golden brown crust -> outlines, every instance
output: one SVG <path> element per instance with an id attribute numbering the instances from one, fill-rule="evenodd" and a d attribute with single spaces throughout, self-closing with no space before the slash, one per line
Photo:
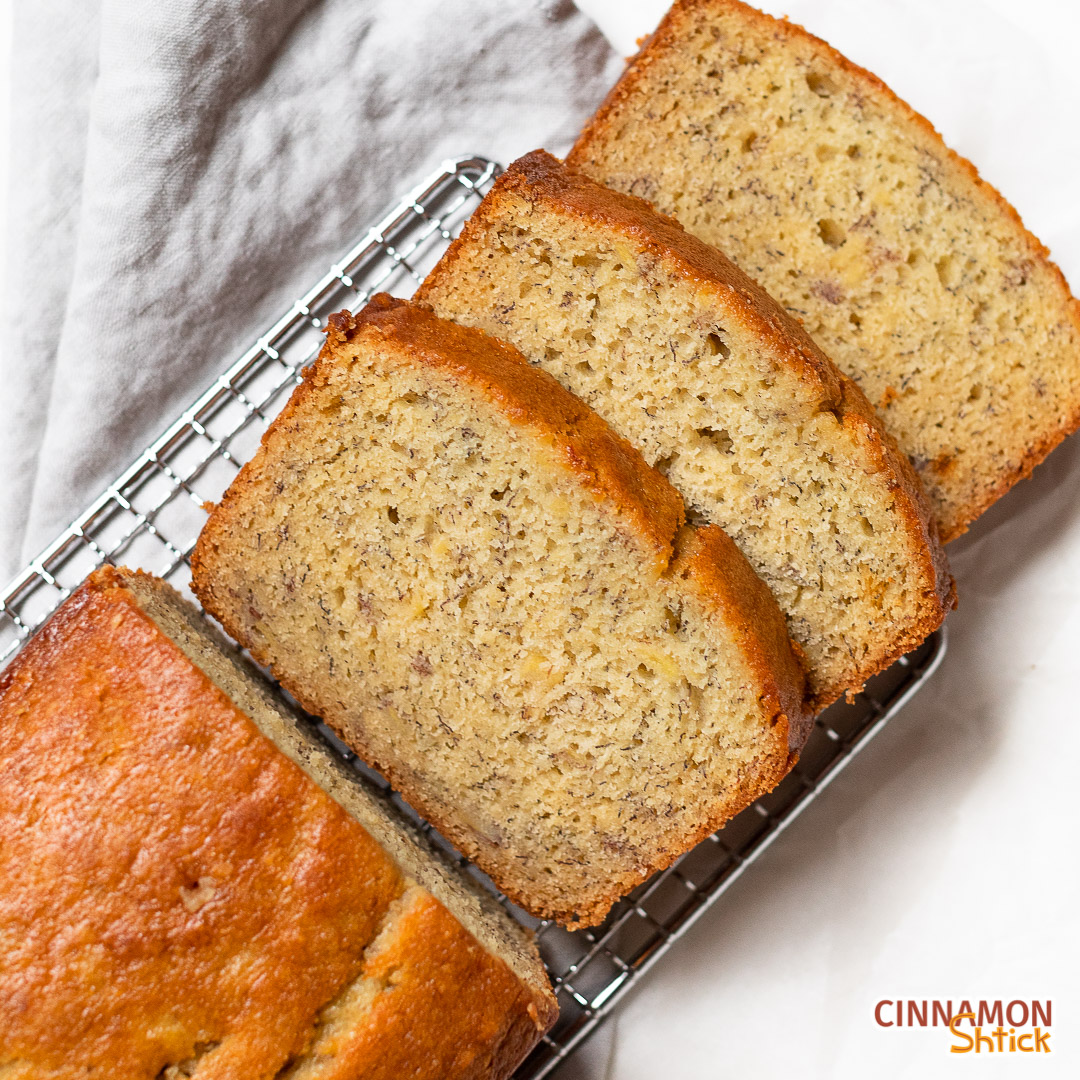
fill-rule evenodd
<path id="1" fill-rule="evenodd" d="M 415 296 L 420 304 L 448 278 L 452 279 L 454 263 L 468 249 L 480 243 L 489 224 L 502 218 L 501 200 L 519 199 L 530 205 L 542 200 L 561 206 L 565 212 L 586 222 L 598 222 L 645 248 L 671 272 L 713 292 L 721 303 L 757 337 L 768 342 L 775 359 L 798 372 L 809 393 L 846 428 L 856 432 L 875 468 L 887 479 L 906 530 L 914 578 L 921 583 L 918 618 L 904 630 L 867 655 L 845 684 L 822 687 L 811 702 L 818 712 L 844 693 L 859 689 L 866 680 L 916 646 L 940 625 L 947 611 L 955 606 L 956 594 L 937 526 L 910 461 L 882 427 L 876 412 L 856 383 L 837 369 L 798 322 L 719 251 L 685 231 L 680 224 L 637 197 L 615 191 L 570 168 L 543 150 L 537 150 L 514 162 L 497 182 Z"/>
<path id="2" fill-rule="evenodd" d="M 0 918 L 11 946 L 4 958 L 5 1052 L 55 1070 L 78 1063 L 114 1075 L 155 1077 L 163 1067 L 195 1057 L 199 1044 L 213 1043 L 238 1076 L 270 1074 L 301 1047 L 318 1009 L 358 972 L 362 952 L 401 885 L 396 871 L 366 833 L 267 741 L 140 611 L 110 568 L 94 575 L 10 666 L 0 683 L 0 750 L 6 778 L 0 797 L 3 861 Z M 259 1017 L 275 1017 L 269 1029 Z"/>
<path id="3" fill-rule="evenodd" d="M 432 896 L 416 887 L 405 896 L 404 909 L 396 915 L 394 935 L 387 943 L 376 943 L 365 962 L 363 978 L 384 988 L 345 1042 L 332 1034 L 312 1048 L 318 1065 L 309 1072 L 310 1080 L 397 1080 L 405 1076 L 419 1080 L 502 1080 L 510 1075 L 536 1043 L 537 1032 L 548 1029 L 555 1020 L 555 1002 L 535 1000 L 503 964 L 492 964 L 492 958 Z M 491 1002 L 500 1002 L 500 1009 L 491 1009 Z"/>
<path id="4" fill-rule="evenodd" d="M 626 70 L 581 132 L 566 159 L 567 165 L 585 170 L 592 160 L 589 146 L 595 141 L 603 142 L 621 106 L 633 97 L 651 67 L 684 38 L 684 28 L 703 11 L 712 14 L 731 13 L 777 38 L 798 39 L 815 47 L 829 62 L 886 99 L 908 121 L 936 143 L 947 162 L 1013 225 L 1034 258 L 1050 272 L 1065 296 L 1070 319 L 1080 332 L 1080 302 L 1072 296 L 1067 281 L 1059 267 L 1050 258 L 1050 251 L 1024 225 L 1019 213 L 979 172 L 971 162 L 951 149 L 931 122 L 902 99 L 876 75 L 849 60 L 827 42 L 786 18 L 777 19 L 739 0 L 676 0 L 652 35 L 643 40 L 638 53 L 629 60 Z M 968 530 L 969 525 L 1021 479 L 1026 477 L 1064 438 L 1080 429 L 1080 404 L 1076 401 L 1066 422 L 1045 433 L 1042 439 L 1029 447 L 1021 461 L 1008 464 L 996 477 L 990 478 L 980 497 L 967 506 L 964 515 L 940 528 L 941 544 L 949 543 Z"/>
<path id="5" fill-rule="evenodd" d="M 365 971 L 365 951 L 408 883 L 368 833 L 272 744 L 140 609 L 121 571 L 106 567 L 94 573 L 0 676 L 0 881 L 0 935 L 6 943 L 0 966 L 0 1057 L 60 1077 L 97 1073 L 150 1080 L 172 1065 L 201 1059 L 200 1077 L 270 1077 L 309 1046 L 322 1008 Z M 472 942 L 459 960 L 447 953 L 457 923 L 442 909 L 428 920 L 438 929 L 431 943 L 449 964 L 420 969 L 428 997 L 460 994 L 451 960 L 479 973 L 493 987 L 514 979 L 503 962 Z M 478 1029 L 503 1024 L 507 1055 L 519 1054 L 531 1022 L 534 1042 L 551 1009 L 522 990 L 474 1020 Z M 441 1046 L 447 1014 L 429 1017 L 432 1045 Z M 411 958 L 423 955 L 424 941 L 407 940 Z M 409 1045 L 424 1060 L 426 1047 L 415 1039 Z"/>

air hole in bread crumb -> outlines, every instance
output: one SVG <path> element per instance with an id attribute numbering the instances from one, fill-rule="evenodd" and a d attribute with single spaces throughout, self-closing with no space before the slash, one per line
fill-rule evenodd
<path id="1" fill-rule="evenodd" d="M 387 508 L 387 516 L 390 522 L 394 524 L 399 524 L 399 515 L 396 507 L 391 506 Z"/>
<path id="2" fill-rule="evenodd" d="M 709 349 L 711 355 L 719 355 L 726 359 L 730 357 L 730 349 L 718 333 L 712 332 L 707 335 L 707 341 Z"/>
<path id="3" fill-rule="evenodd" d="M 958 276 L 956 268 L 956 259 L 950 254 L 946 254 L 939 259 L 935 265 L 938 277 L 943 287 L 947 289 L 952 287 L 956 284 Z"/>
<path id="4" fill-rule="evenodd" d="M 598 268 L 601 264 L 599 257 L 591 254 L 580 254 L 573 256 L 572 263 L 573 267 L 581 267 L 591 269 Z"/>
<path id="5" fill-rule="evenodd" d="M 853 159 L 861 157 L 861 147 L 857 144 L 853 144 L 848 146 L 846 153 L 848 157 Z"/>
<path id="6" fill-rule="evenodd" d="M 844 230 L 835 220 L 826 218 L 818 221 L 818 231 L 821 238 L 827 245 L 833 248 L 839 248 L 846 240 L 846 234 Z"/>
<path id="7" fill-rule="evenodd" d="M 826 73 L 810 71 L 806 77 L 806 83 L 810 90 L 819 97 L 827 98 L 839 92 L 839 85 Z"/>
<path id="8" fill-rule="evenodd" d="M 979 384 L 974 384 L 969 391 L 968 400 L 970 402 L 974 402 L 980 399 L 983 394 L 983 387 Z"/>
<path id="9" fill-rule="evenodd" d="M 657 459 L 653 467 L 664 476 L 668 476 L 672 465 L 678 460 L 679 456 L 675 451 L 670 454 Z"/>
<path id="10" fill-rule="evenodd" d="M 709 440 L 722 452 L 727 454 L 733 452 L 733 441 L 727 431 L 714 429 L 707 427 L 697 429 L 697 434 L 702 437 Z"/>
<path id="11" fill-rule="evenodd" d="M 750 132 L 742 138 L 742 150 L 745 152 L 751 152 L 758 137 L 756 132 Z"/>
<path id="12" fill-rule="evenodd" d="M 179 1080 L 196 1076 L 201 1059 L 215 1050 L 221 1045 L 219 1041 L 195 1042 L 193 1049 L 193 1056 L 177 1063 L 163 1067 L 157 1075 L 156 1080 Z M 291 1058 L 277 1075 L 284 1076 L 285 1070 L 293 1064 L 295 1059 Z"/>

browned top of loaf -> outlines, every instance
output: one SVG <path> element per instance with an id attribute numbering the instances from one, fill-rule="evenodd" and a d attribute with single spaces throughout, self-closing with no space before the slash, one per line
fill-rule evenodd
<path id="1" fill-rule="evenodd" d="M 685 515 L 681 498 L 661 474 L 649 467 L 632 445 L 615 434 L 597 414 L 545 372 L 532 367 L 516 349 L 481 332 L 440 319 L 430 311 L 380 293 L 356 316 L 345 311 L 329 317 L 327 350 L 339 341 L 352 341 L 358 335 L 370 335 L 372 340 L 382 339 L 405 351 L 414 361 L 463 381 L 494 401 L 511 422 L 529 426 L 546 437 L 580 479 L 597 497 L 609 500 L 647 537 L 661 566 L 670 561 L 673 537 Z M 311 393 L 326 382 L 318 364 L 305 385 Z M 304 398 L 298 393 L 282 416 L 292 417 Z"/>
<path id="2" fill-rule="evenodd" d="M 699 288 L 715 290 L 755 333 L 771 342 L 776 355 L 800 372 L 805 385 L 842 424 L 856 432 L 872 466 L 888 476 L 894 487 L 898 511 L 926 555 L 921 576 L 938 605 L 914 631 L 920 640 L 939 626 L 945 612 L 956 603 L 955 585 L 943 550 L 937 523 L 928 507 L 915 469 L 882 426 L 874 409 L 856 383 L 840 371 L 808 335 L 802 326 L 721 252 L 686 231 L 675 219 L 660 213 L 645 200 L 610 189 L 574 169 L 565 166 L 544 150 L 535 150 L 512 164 L 503 174 L 416 295 L 417 302 L 425 303 L 426 285 L 440 275 L 450 274 L 458 252 L 477 242 L 485 221 L 498 217 L 498 201 L 505 198 L 536 202 L 537 192 L 585 221 L 601 223 L 630 237 Z"/>
<path id="3" fill-rule="evenodd" d="M 0 1022 L 4 1061 L 62 1078 L 94 1073 L 152 1080 L 172 1065 L 203 1059 L 198 1073 L 207 1077 L 272 1076 L 310 1044 L 321 1009 L 356 979 L 386 977 L 368 969 L 365 951 L 383 928 L 409 883 L 368 833 L 269 741 L 140 609 L 119 572 L 107 567 L 94 573 L 0 676 L 0 940 Z M 418 993 L 375 999 L 384 1022 L 408 1027 L 411 1036 L 387 1047 L 364 1030 L 339 1038 L 358 1069 L 345 1075 L 488 1076 L 476 1064 L 518 1053 L 527 1028 L 537 1036 L 537 1006 L 503 962 L 485 950 L 427 893 L 416 937 L 402 939 L 401 981 L 419 984 Z"/>
<path id="4" fill-rule="evenodd" d="M 566 160 L 571 167 L 588 167 L 593 143 L 601 140 L 624 104 L 638 93 L 653 67 L 682 42 L 686 26 L 701 12 L 715 14 L 736 13 L 740 19 L 780 39 L 802 39 L 813 44 L 836 66 L 884 97 L 897 113 L 934 140 L 949 163 L 973 184 L 977 191 L 1013 223 L 1033 256 L 1048 268 L 1067 301 L 1071 321 L 1080 332 L 1080 301 L 1073 297 L 1061 269 L 1051 260 L 1049 249 L 1025 227 L 1018 211 L 978 171 L 975 165 L 949 147 L 931 122 L 902 99 L 875 74 L 852 62 L 830 44 L 787 18 L 776 18 L 740 0 L 675 0 L 653 34 L 644 39 L 625 71 L 580 133 Z M 968 525 L 1036 467 L 1065 437 L 1080 429 L 1080 398 L 1070 404 L 1066 421 L 1045 432 L 1012 467 L 990 481 L 975 504 L 966 507 L 961 520 L 948 523 L 941 542 L 950 542 L 966 531 Z"/>

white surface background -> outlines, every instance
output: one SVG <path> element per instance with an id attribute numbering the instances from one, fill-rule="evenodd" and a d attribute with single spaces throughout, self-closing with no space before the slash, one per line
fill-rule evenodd
<path id="1" fill-rule="evenodd" d="M 1072 439 L 950 549 L 962 605 L 950 618 L 951 646 L 942 669 L 926 689 L 652 973 L 567 1072 L 578 1077 L 653 1080 L 658 1077 L 822 1077 L 1080 1076 L 1080 1058 L 1076 767 L 1080 757 L 1077 698 L 1080 646 L 1080 441 Z M 1080 2 L 1064 0 L 790 0 L 762 5 L 774 14 L 788 14 L 879 75 L 920 111 L 1012 201 L 1078 287 L 1080 278 Z M 947 1031 L 880 1029 L 873 1022 L 873 1006 L 881 998 L 1053 999 L 1052 1055 L 949 1055 Z M 659 0 L 579 0 L 625 54 L 668 6 Z M 0 174 L 6 184 L 10 0 L 0 0 Z"/>

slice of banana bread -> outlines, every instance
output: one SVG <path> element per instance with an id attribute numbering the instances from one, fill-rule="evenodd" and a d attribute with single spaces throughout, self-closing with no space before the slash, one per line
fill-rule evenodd
<path id="1" fill-rule="evenodd" d="M 309 709 L 323 717 L 516 902 L 533 914 L 579 926 L 598 922 L 617 898 L 713 830 L 784 776 L 809 729 L 802 675 L 774 599 L 720 529 L 680 530 L 684 505 L 670 485 L 592 411 L 507 345 L 382 295 L 357 316 L 334 315 L 320 359 L 213 513 L 193 554 L 194 588 L 207 609 Z"/>
<path id="2" fill-rule="evenodd" d="M 147 575 L 107 567 L 95 572 L 0 676 L 0 1074 L 7 1078 L 115 1077 L 127 1080 L 350 1080 L 362 1076 L 499 1080 L 508 1076 L 555 1019 L 556 1004 L 534 945 L 500 907 L 367 792 L 270 692 L 268 686 L 168 585 Z"/>
<path id="3" fill-rule="evenodd" d="M 567 161 L 606 184 L 643 197 L 722 250 L 803 322 L 809 332 L 880 410 L 886 428 L 916 465 L 947 541 L 957 535 L 1080 424 L 1080 307 L 1044 247 L 1024 229 L 1017 214 L 968 162 L 949 150 L 930 124 L 874 77 L 801 28 L 733 0 L 679 0 L 663 20 L 578 140 Z"/>
<path id="4" fill-rule="evenodd" d="M 723 526 L 779 600 L 793 639 L 805 650 L 814 705 L 821 708 L 892 662 L 938 626 L 952 597 L 952 583 L 933 524 L 909 464 L 881 430 L 873 410 L 853 382 L 840 374 L 795 322 L 725 258 L 638 199 L 608 190 L 539 150 L 516 163 L 501 177 L 416 296 L 438 314 L 505 339 L 583 398 L 667 476 L 699 517 Z"/>

